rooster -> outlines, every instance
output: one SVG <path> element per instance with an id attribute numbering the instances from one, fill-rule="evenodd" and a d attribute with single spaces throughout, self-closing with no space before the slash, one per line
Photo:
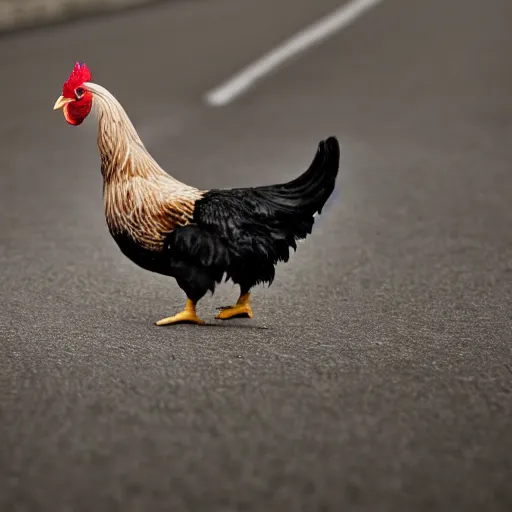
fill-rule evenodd
<path id="1" fill-rule="evenodd" d="M 91 74 L 86 64 L 77 61 L 53 109 L 62 109 L 65 119 L 70 125 L 78 126 L 85 120 L 94 104 L 99 125 L 97 142 L 101 159 L 105 215 L 109 231 L 122 253 L 141 268 L 174 278 L 187 297 L 184 311 L 155 323 L 160 326 L 181 323 L 205 324 L 196 314 L 196 304 L 209 290 L 212 294 L 222 279 L 231 280 L 240 287 L 240 295 L 236 305 L 222 308 L 216 318 L 223 320 L 239 317 L 253 318 L 249 292 L 257 284 L 266 283 L 270 286 L 275 278 L 275 267 L 278 261 L 288 262 L 290 248 L 296 249 L 298 240 L 304 239 L 311 233 L 315 215 L 320 214 L 324 205 L 334 190 L 339 164 L 339 143 L 333 136 L 319 143 L 315 157 L 307 170 L 294 180 L 283 184 L 250 188 L 200 190 L 176 180 L 164 171 L 148 152 L 124 109 L 112 94 L 102 86 L 91 82 Z"/>

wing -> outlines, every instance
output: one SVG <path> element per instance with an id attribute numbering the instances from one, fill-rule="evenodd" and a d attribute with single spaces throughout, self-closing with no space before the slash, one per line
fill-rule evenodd
<path id="1" fill-rule="evenodd" d="M 290 246 L 294 245 L 293 240 L 304 238 L 311 232 L 315 214 L 320 212 L 334 190 L 335 182 L 338 173 L 340 153 L 338 141 L 333 136 L 319 143 L 315 156 L 308 169 L 296 179 L 284 184 L 226 190 L 211 190 L 195 203 L 193 219 L 196 224 L 206 226 L 215 230 L 222 238 L 238 237 L 239 232 L 254 226 L 263 231 L 280 232 L 280 238 L 285 235 L 290 241 Z"/>
<path id="2" fill-rule="evenodd" d="M 308 170 L 296 179 L 287 184 L 225 190 L 210 190 L 195 202 L 192 223 L 175 229 L 168 240 L 176 257 L 195 265 L 213 270 L 216 275 L 226 272 L 238 283 L 248 273 L 255 277 L 255 281 L 272 282 L 275 271 L 274 266 L 279 261 L 288 261 L 290 248 L 297 249 L 296 241 L 305 238 L 311 232 L 315 214 L 320 212 L 333 190 L 339 163 L 339 147 L 335 138 L 320 143 L 317 153 Z"/>

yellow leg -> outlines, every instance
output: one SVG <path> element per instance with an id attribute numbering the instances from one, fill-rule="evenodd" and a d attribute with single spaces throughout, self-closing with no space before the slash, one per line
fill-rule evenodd
<path id="1" fill-rule="evenodd" d="M 181 312 L 171 317 L 165 318 L 155 323 L 159 326 L 181 323 L 193 323 L 199 325 L 204 325 L 204 321 L 199 318 L 196 313 L 196 304 L 188 298 L 187 300 L 185 309 Z"/>
<path id="2" fill-rule="evenodd" d="M 250 296 L 250 292 L 240 296 L 235 306 L 232 306 L 221 308 L 222 310 L 215 318 L 225 320 L 235 317 L 240 316 L 244 316 L 249 318 L 253 318 L 253 313 L 249 302 Z"/>

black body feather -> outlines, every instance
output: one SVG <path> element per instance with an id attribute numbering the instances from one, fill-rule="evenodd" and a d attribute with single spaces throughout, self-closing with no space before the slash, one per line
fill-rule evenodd
<path id="1" fill-rule="evenodd" d="M 275 275 L 275 266 L 278 261 L 288 261 L 290 248 L 297 249 L 296 241 L 310 235 L 314 222 L 314 215 L 321 212 L 327 200 L 333 192 L 338 171 L 340 154 L 338 141 L 333 136 L 320 143 L 314 159 L 309 168 L 296 179 L 284 184 L 226 190 L 211 190 L 195 203 L 193 223 L 175 228 L 166 238 L 163 252 L 157 261 L 148 262 L 149 270 L 173 276 L 190 299 L 197 301 L 208 291 L 213 292 L 216 284 L 225 276 L 241 286 L 241 292 L 245 293 L 256 284 L 263 283 L 271 284 Z"/>

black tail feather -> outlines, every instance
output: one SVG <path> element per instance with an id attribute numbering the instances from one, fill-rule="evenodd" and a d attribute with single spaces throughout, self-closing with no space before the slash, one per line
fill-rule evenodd
<path id="1" fill-rule="evenodd" d="M 339 143 L 335 137 L 330 137 L 319 143 L 317 151 L 313 160 L 308 169 L 296 179 L 284 184 L 262 187 L 258 187 L 257 191 L 263 194 L 279 208 L 294 215 L 311 215 L 321 212 L 324 205 L 334 190 L 336 178 L 339 170 L 340 150 Z"/>
<path id="2" fill-rule="evenodd" d="M 284 189 L 301 193 L 306 192 L 308 188 L 315 184 L 321 184 L 326 175 L 331 177 L 334 182 L 338 173 L 340 154 L 340 148 L 336 137 L 332 136 L 322 141 L 318 145 L 317 151 L 312 162 L 306 171 L 297 178 L 280 186 Z"/>
<path id="3" fill-rule="evenodd" d="M 250 188 L 208 191 L 195 203 L 194 224 L 178 229 L 170 244 L 174 259 L 186 269 L 200 267 L 206 270 L 213 286 L 225 275 L 246 290 L 259 283 L 272 283 L 275 273 L 275 266 L 278 261 L 289 261 L 290 249 L 297 250 L 297 240 L 306 238 L 311 232 L 315 221 L 314 215 L 321 212 L 334 189 L 339 167 L 340 149 L 336 137 L 330 137 L 319 143 L 315 156 L 308 169 L 294 180 L 283 184 Z"/>

